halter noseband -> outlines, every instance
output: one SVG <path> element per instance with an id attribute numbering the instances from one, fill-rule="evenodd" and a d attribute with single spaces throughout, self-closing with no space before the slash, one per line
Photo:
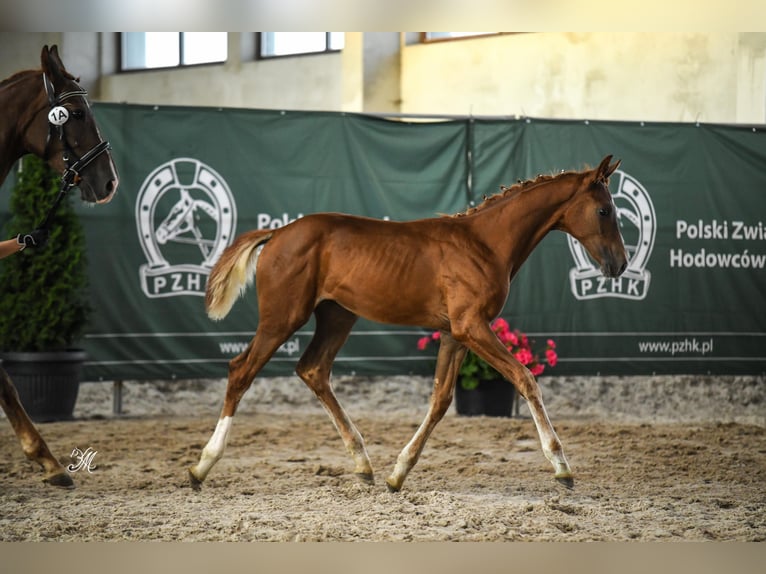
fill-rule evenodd
<path id="1" fill-rule="evenodd" d="M 66 168 L 62 175 L 61 182 L 61 189 L 41 226 L 47 228 L 51 218 L 61 201 L 70 189 L 75 186 L 80 177 L 80 172 L 97 157 L 111 148 L 108 142 L 102 140 L 82 156 L 78 158 L 66 139 L 65 126 L 69 118 L 69 111 L 61 105 L 69 98 L 80 96 L 86 99 L 87 93 L 84 89 L 80 89 L 63 92 L 56 97 L 54 86 L 43 71 L 43 82 L 50 109 L 48 114 L 49 128 L 46 140 L 44 155 L 46 155 L 53 131 L 56 130 L 64 148 L 63 159 Z"/>

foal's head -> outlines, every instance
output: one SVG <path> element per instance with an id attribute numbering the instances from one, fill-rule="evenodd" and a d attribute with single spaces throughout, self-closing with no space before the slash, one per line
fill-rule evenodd
<path id="1" fill-rule="evenodd" d="M 610 165 L 612 155 L 605 157 L 597 168 L 583 173 L 579 186 L 570 200 L 557 228 L 567 232 L 579 241 L 600 266 L 603 274 L 609 277 L 616 277 L 622 274 L 627 265 L 627 256 L 622 237 L 618 226 L 616 209 L 608 185 L 609 176 L 615 171 L 620 163 L 620 159 Z"/>
<path id="2" fill-rule="evenodd" d="M 107 143 L 102 139 L 84 90 L 78 84 L 75 78 L 66 70 L 55 45 L 49 49 L 46 45 L 42 50 L 41 61 L 43 76 L 37 85 L 43 92 L 47 106 L 41 116 L 46 119 L 32 124 L 26 136 L 30 141 L 29 148 L 41 150 L 40 154 L 53 168 L 71 178 L 71 182 L 80 188 L 82 199 L 88 202 L 106 203 L 111 199 L 118 185 L 118 177 Z"/>

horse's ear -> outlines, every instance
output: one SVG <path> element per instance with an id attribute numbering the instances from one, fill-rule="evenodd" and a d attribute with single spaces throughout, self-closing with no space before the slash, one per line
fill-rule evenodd
<path id="1" fill-rule="evenodd" d="M 58 49 L 56 45 L 51 46 L 50 50 L 46 44 L 42 49 L 41 58 L 42 70 L 53 79 L 63 77 L 65 73 L 65 68 L 58 53 Z"/>
<path id="2" fill-rule="evenodd" d="M 607 171 L 606 176 L 607 178 L 613 174 L 617 169 L 621 163 L 621 159 L 617 159 L 614 163 L 610 165 Z"/>
<path id="3" fill-rule="evenodd" d="M 596 171 L 596 175 L 597 179 L 601 179 L 606 180 L 617 168 L 621 162 L 619 159 L 610 165 L 611 160 L 613 156 L 611 154 L 604 157 Z"/>
<path id="4" fill-rule="evenodd" d="M 44 45 L 41 52 L 41 66 L 44 71 L 47 72 L 48 62 L 48 58 L 49 50 L 48 45 Z"/>

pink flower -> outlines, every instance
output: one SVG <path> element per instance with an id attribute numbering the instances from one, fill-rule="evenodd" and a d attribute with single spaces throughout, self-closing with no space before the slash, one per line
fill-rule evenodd
<path id="1" fill-rule="evenodd" d="M 557 356 L 556 352 L 552 349 L 547 349 L 546 352 L 546 359 L 548 363 L 551 367 L 555 367 L 557 363 Z"/>
<path id="2" fill-rule="evenodd" d="M 510 342 L 512 345 L 511 339 L 513 335 L 510 331 L 502 331 L 497 333 L 497 335 L 500 341 L 507 347 L 508 347 Z"/>
<path id="3" fill-rule="evenodd" d="M 514 355 L 516 359 L 524 365 L 529 364 L 533 359 L 532 353 L 527 349 L 523 348 Z"/>
<path id="4" fill-rule="evenodd" d="M 491 328 L 499 340 L 518 361 L 529 369 L 533 376 L 538 376 L 544 372 L 546 368 L 555 366 L 558 361 L 558 356 L 555 350 L 556 344 L 553 339 L 546 339 L 545 362 L 539 358 L 540 353 L 532 348 L 534 341 L 529 339 L 527 335 L 518 329 L 511 330 L 507 320 L 500 317 L 491 322 Z M 498 374 L 493 368 L 476 355 L 469 351 L 460 370 L 460 375 L 469 375 L 475 378 L 477 370 L 485 377 L 493 373 Z M 426 350 L 432 342 L 438 342 L 441 338 L 441 332 L 437 330 L 417 340 L 417 348 L 422 351 Z"/>
<path id="5" fill-rule="evenodd" d="M 544 369 L 545 369 L 544 365 L 540 364 L 541 363 L 536 363 L 535 365 L 530 368 L 530 372 L 535 376 L 538 376 L 543 373 Z"/>

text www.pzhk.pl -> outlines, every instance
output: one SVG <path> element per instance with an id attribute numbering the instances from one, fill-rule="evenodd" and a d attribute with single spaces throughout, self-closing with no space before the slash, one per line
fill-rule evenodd
<path id="1" fill-rule="evenodd" d="M 654 353 L 669 354 L 672 356 L 679 354 L 695 354 L 703 356 L 713 351 L 713 338 L 701 340 L 695 337 L 678 340 L 650 341 L 638 341 L 639 353 Z"/>
<path id="2" fill-rule="evenodd" d="M 245 351 L 249 343 L 247 342 L 220 342 L 219 346 L 221 354 L 226 355 L 237 355 Z"/>

